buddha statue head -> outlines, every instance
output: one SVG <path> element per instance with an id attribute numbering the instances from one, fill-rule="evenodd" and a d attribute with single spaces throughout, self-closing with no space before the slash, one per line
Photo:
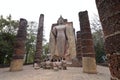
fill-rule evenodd
<path id="1" fill-rule="evenodd" d="M 62 16 L 61 15 L 57 21 L 57 24 L 60 25 L 64 24 L 64 20 Z"/>

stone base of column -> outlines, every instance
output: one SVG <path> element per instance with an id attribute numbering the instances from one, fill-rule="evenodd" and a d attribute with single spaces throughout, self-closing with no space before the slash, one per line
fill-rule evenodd
<path id="1" fill-rule="evenodd" d="M 96 64 L 95 58 L 91 57 L 82 57 L 82 60 L 83 72 L 87 73 L 96 74 L 97 73 Z"/>
<path id="2" fill-rule="evenodd" d="M 10 70 L 11 71 L 19 71 L 23 70 L 23 63 L 24 63 L 23 59 L 15 59 L 11 61 Z"/>

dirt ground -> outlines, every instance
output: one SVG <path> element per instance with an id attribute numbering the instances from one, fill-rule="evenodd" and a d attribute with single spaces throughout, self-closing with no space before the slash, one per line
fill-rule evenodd
<path id="1" fill-rule="evenodd" d="M 61 70 L 57 71 L 53 70 L 46 70 L 41 68 L 41 69 L 36 70 L 31 66 L 33 65 L 28 65 L 23 67 L 23 71 L 15 72 L 9 72 L 9 68 L 0 68 L 0 80 L 110 80 L 110 73 L 108 67 L 98 66 L 97 67 L 98 73 L 96 74 L 90 74 L 84 73 L 82 72 L 82 68 L 78 67 L 68 67 L 68 69 L 66 70 Z"/>

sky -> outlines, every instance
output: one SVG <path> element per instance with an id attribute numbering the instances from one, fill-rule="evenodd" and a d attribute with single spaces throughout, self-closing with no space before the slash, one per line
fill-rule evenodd
<path id="1" fill-rule="evenodd" d="M 51 26 L 52 24 L 57 22 L 57 21 L 61 14 L 64 17 L 62 18 L 68 19 L 68 22 L 73 22 L 73 27 L 75 28 L 75 32 L 76 31 L 80 30 L 78 14 L 80 11 L 84 11 L 87 10 L 89 15 L 89 19 L 92 20 L 94 16 L 94 14 L 98 15 L 98 13 L 96 7 L 95 0 L 0 0 L 0 15 L 3 15 L 5 17 L 9 15 L 10 14 L 12 15 L 12 19 L 17 20 L 21 19 L 19 18 L 24 18 L 28 20 L 26 21 L 34 21 L 38 23 L 39 18 L 40 14 L 44 14 L 44 33 L 46 40 L 47 38 L 47 42 L 49 41 L 49 37 Z"/>

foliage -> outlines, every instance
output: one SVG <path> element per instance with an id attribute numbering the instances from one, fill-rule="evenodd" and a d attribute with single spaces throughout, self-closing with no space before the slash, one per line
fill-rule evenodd
<path id="1" fill-rule="evenodd" d="M 5 18 L 7 19 L 3 18 L 3 16 L 0 17 L 0 32 L 8 33 L 15 34 L 17 30 L 18 25 L 18 21 L 14 20 L 13 21 L 10 14 L 8 17 Z"/>
<path id="2" fill-rule="evenodd" d="M 104 60 L 102 57 L 105 56 L 104 45 L 104 43 L 102 35 L 99 34 L 99 32 L 94 32 L 93 34 L 94 46 L 96 54 L 96 61 L 97 63 L 101 63 L 105 61 Z M 101 34 L 101 31 L 100 32 Z"/>
<path id="3" fill-rule="evenodd" d="M 48 58 L 49 54 L 49 43 L 45 43 L 42 47 L 43 47 L 43 53 L 42 56 L 41 54 L 42 60 L 46 58 Z"/>
<path id="4" fill-rule="evenodd" d="M 36 31 L 37 23 L 32 21 L 28 23 L 27 34 L 26 48 L 26 55 L 25 60 L 25 64 L 28 63 L 33 63 L 34 60 L 35 48 L 36 50 L 35 45 L 36 37 L 36 33 L 37 29 Z"/>
<path id="5" fill-rule="evenodd" d="M 7 18 L 3 18 L 3 16 L 0 17 L 0 64 L 4 64 L 2 65 L 6 64 L 10 64 L 11 59 L 13 51 L 15 50 L 13 50 L 13 46 L 15 39 L 15 35 L 18 23 L 19 22 L 11 19 L 11 15 L 10 14 Z"/>
<path id="6" fill-rule="evenodd" d="M 107 56 L 105 55 L 104 46 L 104 40 L 103 35 L 104 37 L 102 29 L 100 22 L 99 17 L 95 15 L 95 18 L 93 19 L 91 24 L 93 33 L 92 32 L 93 38 L 94 46 L 96 54 L 96 62 L 99 63 L 105 62 L 103 58 L 103 56 Z"/>
<path id="7" fill-rule="evenodd" d="M 25 60 L 25 64 L 28 63 L 33 63 L 34 62 L 34 58 L 36 47 L 36 42 L 37 30 L 38 32 L 37 27 L 38 27 L 36 22 L 32 21 L 31 20 L 28 24 L 27 32 L 27 36 L 26 47 L 26 53 Z M 43 59 L 46 55 L 44 53 L 46 53 L 47 45 L 46 43 L 45 45 L 46 39 L 44 38 L 44 34 L 43 36 L 43 54 L 41 56 Z"/>
<path id="8" fill-rule="evenodd" d="M 43 47 L 43 52 L 44 50 L 43 54 L 48 54 L 49 52 L 49 44 L 47 42 Z"/>
<path id="9" fill-rule="evenodd" d="M 10 14 L 9 16 L 5 18 L 4 19 L 2 15 L 0 18 L 0 64 L 4 65 L 5 64 L 10 64 L 11 59 L 14 52 L 14 46 L 15 36 L 17 32 L 18 27 L 18 23 L 19 21 L 12 20 L 12 18 Z M 36 31 L 33 31 L 33 27 L 35 27 L 35 23 L 34 25 L 35 22 L 29 22 L 32 24 L 29 24 L 29 26 L 27 30 L 28 35 L 27 33 L 26 49 L 26 57 L 25 59 L 26 63 L 30 63 L 33 62 L 33 58 L 35 49 L 35 36 L 34 32 Z"/>

